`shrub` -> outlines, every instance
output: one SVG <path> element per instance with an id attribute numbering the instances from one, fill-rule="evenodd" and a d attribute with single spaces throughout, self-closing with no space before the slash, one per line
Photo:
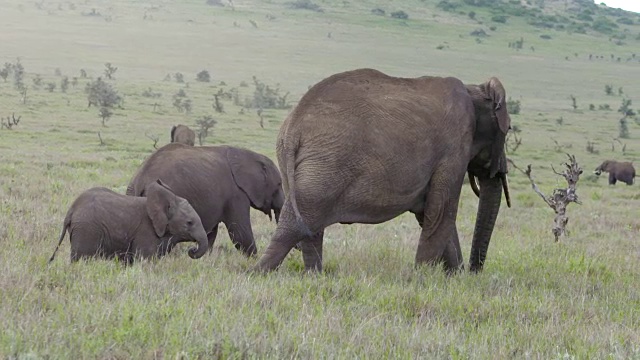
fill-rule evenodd
<path id="1" fill-rule="evenodd" d="M 210 82 L 210 75 L 208 71 L 207 70 L 203 70 L 199 72 L 196 77 L 196 80 L 200 82 Z"/>
<path id="2" fill-rule="evenodd" d="M 100 107 L 99 114 L 102 119 L 102 125 L 105 126 L 105 124 L 112 114 L 111 108 L 121 105 L 122 99 L 114 88 L 110 84 L 105 82 L 100 77 L 97 80 L 87 83 L 85 90 L 88 100 L 88 106 L 94 105 Z"/>
<path id="3" fill-rule="evenodd" d="M 376 9 L 372 9 L 371 12 L 373 15 L 384 16 L 386 14 L 384 10 L 379 8 L 374 8 Z"/>
<path id="4" fill-rule="evenodd" d="M 202 146 L 204 140 L 209 134 L 209 130 L 215 126 L 217 122 L 211 115 L 207 115 L 202 117 L 201 117 L 196 120 L 196 124 L 198 127 L 198 131 L 197 131 L 199 143 Z"/>
<path id="5" fill-rule="evenodd" d="M 468 13 L 468 17 L 471 19 L 475 19 L 476 15 L 477 14 L 473 11 L 471 11 Z"/>
<path id="6" fill-rule="evenodd" d="M 507 19 L 507 16 L 503 15 L 494 15 L 493 17 L 492 15 L 491 21 L 499 23 L 506 23 Z"/>
<path id="7" fill-rule="evenodd" d="M 409 17 L 407 13 L 401 10 L 399 11 L 393 12 L 389 15 L 393 18 L 400 19 L 408 19 Z"/>
<path id="8" fill-rule="evenodd" d="M 592 27 L 594 30 L 605 34 L 609 34 L 613 32 L 615 30 L 614 29 L 618 28 L 618 25 L 607 18 L 605 17 L 600 17 L 594 21 Z"/>
<path id="9" fill-rule="evenodd" d="M 323 12 L 322 8 L 318 5 L 309 0 L 298 0 L 291 2 L 287 3 L 288 7 L 294 9 L 301 9 L 314 11 L 319 12 Z"/>
<path id="10" fill-rule="evenodd" d="M 290 92 L 288 92 L 281 96 L 278 85 L 274 88 L 261 82 L 253 75 L 253 79 L 255 87 L 253 98 L 245 104 L 246 107 L 267 109 L 271 108 L 276 109 L 285 109 L 289 107 L 286 100 Z"/>
<path id="11" fill-rule="evenodd" d="M 605 85 L 605 94 L 608 95 L 613 95 L 613 89 L 612 85 L 607 85 L 609 84 Z"/>
<path id="12" fill-rule="evenodd" d="M 460 5 L 456 3 L 452 3 L 447 0 L 441 0 L 437 5 L 437 7 L 442 9 L 442 10 L 450 12 L 455 11 L 455 9 Z"/>
<path id="13" fill-rule="evenodd" d="M 143 91 L 141 94 L 141 96 L 149 98 L 158 98 L 162 96 L 162 94 L 158 92 L 154 92 L 150 87 L 148 89 Z"/>
<path id="14" fill-rule="evenodd" d="M 67 76 L 63 76 L 60 83 L 60 90 L 64 93 L 66 93 L 68 89 L 69 85 L 69 79 Z"/>
<path id="15" fill-rule="evenodd" d="M 519 100 L 512 100 L 510 97 L 507 102 L 507 112 L 510 114 L 519 114 L 521 109 L 521 104 Z"/>
<path id="16" fill-rule="evenodd" d="M 633 19 L 625 17 L 623 17 L 618 19 L 617 18 L 616 22 L 622 24 L 629 25 L 633 25 L 634 23 Z"/>

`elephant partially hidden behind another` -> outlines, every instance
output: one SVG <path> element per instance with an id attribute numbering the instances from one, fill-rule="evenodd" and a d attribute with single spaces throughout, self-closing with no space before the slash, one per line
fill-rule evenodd
<path id="1" fill-rule="evenodd" d="M 180 124 L 172 127 L 171 132 L 171 143 L 182 143 L 188 145 L 195 146 L 195 140 L 196 136 L 194 131 L 189 128 L 188 126 Z"/>
<path id="2" fill-rule="evenodd" d="M 71 261 L 75 262 L 81 258 L 98 256 L 108 258 L 116 257 L 127 263 L 131 263 L 135 257 L 149 258 L 155 256 L 161 257 L 169 251 L 171 242 L 196 241 L 199 247 L 189 249 L 189 256 L 194 259 L 201 257 L 208 249 L 207 237 L 199 217 L 186 200 L 175 195 L 166 185 L 159 181 L 152 181 L 146 188 L 147 198 L 142 198 L 122 195 L 102 187 L 92 188 L 82 193 L 74 202 L 66 214 L 59 242 L 48 262 L 52 261 L 68 230 L 71 244 Z"/>
<path id="3" fill-rule="evenodd" d="M 280 174 L 274 163 L 267 157 L 249 150 L 228 146 L 209 146 L 195 147 L 172 143 L 160 148 L 143 163 L 127 188 L 127 195 L 145 196 L 144 185 L 152 179 L 160 179 L 169 186 L 178 195 L 188 200 L 200 217 L 209 238 L 209 248 L 211 249 L 215 240 L 220 222 L 224 223 L 236 248 L 243 251 L 247 255 L 254 255 L 257 251 L 250 221 L 250 206 L 270 216 L 272 210 L 278 222 L 284 201 Z"/>
<path id="4" fill-rule="evenodd" d="M 510 127 L 510 118 L 507 112 L 505 90 L 499 80 L 493 77 L 483 84 L 467 85 L 452 77 L 397 78 L 372 69 L 360 69 L 333 75 L 314 85 L 303 97 L 281 126 L 277 141 L 277 155 L 287 194 L 280 221 L 268 247 L 256 266 L 256 271 L 269 271 L 278 267 L 292 248 L 301 241 L 305 269 L 320 271 L 322 266 L 324 228 L 334 223 L 382 223 L 408 211 L 413 213 L 422 228 L 415 260 L 417 264 L 443 262 L 448 271 L 458 269 L 463 263 L 456 225 L 456 219 L 461 189 L 466 172 L 479 182 L 479 204 L 470 257 L 470 270 L 477 271 L 482 269 L 501 201 L 503 187 L 509 204 L 506 157 L 504 149 L 505 137 Z"/>
<path id="5" fill-rule="evenodd" d="M 618 180 L 623 182 L 629 185 L 633 185 L 636 173 L 634 168 L 632 162 L 620 162 L 613 160 L 606 160 L 599 166 L 594 170 L 594 173 L 599 176 L 603 172 L 609 172 L 609 185 L 615 185 Z"/>

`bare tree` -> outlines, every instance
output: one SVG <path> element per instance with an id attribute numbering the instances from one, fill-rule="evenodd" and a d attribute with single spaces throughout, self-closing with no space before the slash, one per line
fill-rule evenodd
<path id="1" fill-rule="evenodd" d="M 145 136 L 151 140 L 153 141 L 153 145 L 154 149 L 157 149 L 157 144 L 159 141 L 159 136 L 155 134 L 149 134 L 145 133 Z"/>
<path id="2" fill-rule="evenodd" d="M 566 213 L 566 209 L 569 203 L 574 202 L 581 205 L 576 190 L 576 186 L 582 171 L 573 155 L 567 154 L 570 162 L 565 164 L 566 170 L 562 173 L 557 172 L 552 165 L 552 169 L 556 175 L 564 177 L 568 184 L 567 189 L 554 189 L 552 196 L 548 197 L 543 194 L 535 183 L 531 175 L 531 164 L 527 165 L 527 169 L 524 171 L 517 167 L 513 161 L 508 160 L 512 166 L 525 174 L 530 180 L 533 190 L 544 200 L 547 205 L 553 209 L 556 215 L 554 219 L 554 225 L 552 230 L 556 243 L 560 236 L 566 233 L 566 226 L 569 219 Z"/>
<path id="3" fill-rule="evenodd" d="M 110 62 L 106 62 L 108 63 L 105 63 L 105 68 L 104 73 L 108 80 L 109 79 L 114 79 L 114 76 L 113 76 L 118 69 L 117 67 L 113 67 L 111 63 Z"/>

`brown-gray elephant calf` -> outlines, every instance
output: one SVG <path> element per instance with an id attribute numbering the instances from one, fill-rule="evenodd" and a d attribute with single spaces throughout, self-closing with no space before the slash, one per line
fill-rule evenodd
<path id="1" fill-rule="evenodd" d="M 509 205 L 506 158 L 503 144 L 511 123 L 506 107 L 506 92 L 500 81 L 494 77 L 480 85 L 466 85 L 454 77 L 433 77 L 405 78 L 393 77 L 372 69 L 359 69 L 330 76 L 310 88 L 281 126 L 276 146 L 286 197 L 280 221 L 268 247 L 256 266 L 256 271 L 269 271 L 278 267 L 292 248 L 301 241 L 305 269 L 320 271 L 322 266 L 324 228 L 334 223 L 382 223 L 408 211 L 413 213 L 422 229 L 415 258 L 416 264 L 443 262 L 448 271 L 458 269 L 463 263 L 456 224 L 456 219 L 461 189 L 466 172 L 479 184 L 479 205 L 471 249 L 470 270 L 477 271 L 482 269 L 500 206 L 503 188 Z"/>
<path id="2" fill-rule="evenodd" d="M 171 130 L 171 143 L 182 143 L 187 145 L 194 146 L 195 144 L 195 140 L 196 136 L 194 131 L 189 128 L 188 126 L 180 124 L 176 126 L 173 126 Z"/>
<path id="3" fill-rule="evenodd" d="M 154 179 L 160 179 L 169 186 L 178 195 L 188 200 L 200 217 L 204 228 L 208 233 L 210 250 L 218 233 L 218 223 L 223 222 L 227 228 L 230 237 L 236 248 L 251 256 L 257 252 L 250 219 L 250 207 L 260 210 L 271 218 L 272 211 L 278 221 L 284 200 L 280 174 L 274 163 L 265 156 L 249 150 L 230 146 L 207 146 L 195 147 L 172 143 L 164 146 L 152 154 L 141 166 L 127 187 L 127 195 L 138 196 L 146 196 L 143 185 Z"/>
<path id="4" fill-rule="evenodd" d="M 68 211 L 64 220 L 63 229 L 57 246 L 49 261 L 52 261 L 68 230 L 71 244 L 71 261 L 75 262 L 81 258 L 90 257 L 118 258 L 127 263 L 131 263 L 136 257 L 147 258 L 166 255 L 172 244 L 182 241 L 196 241 L 198 247 L 189 249 L 189 256 L 194 259 L 201 257 L 208 249 L 207 237 L 199 217 L 186 199 L 176 196 L 166 185 L 159 181 L 152 181 L 146 188 L 146 198 L 128 196 L 116 193 L 106 188 L 100 187 L 92 188 L 82 193 L 74 202 Z"/>
<path id="5" fill-rule="evenodd" d="M 594 173 L 599 176 L 603 172 L 609 173 L 609 185 L 615 185 L 617 181 L 621 181 L 629 185 L 633 185 L 636 174 L 635 168 L 633 166 L 632 162 L 620 162 L 613 160 L 606 160 L 599 166 L 594 170 Z"/>

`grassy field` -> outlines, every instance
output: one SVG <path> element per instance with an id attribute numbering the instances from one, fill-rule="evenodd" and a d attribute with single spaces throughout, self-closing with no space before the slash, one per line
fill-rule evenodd
<path id="1" fill-rule="evenodd" d="M 640 359 L 640 187 L 607 184 L 606 175 L 599 178 L 591 173 L 605 158 L 640 162 L 640 123 L 631 116 L 628 121 L 629 138 L 618 140 L 620 112 L 616 112 L 625 97 L 640 107 L 639 25 L 620 26 L 628 35 L 620 46 L 609 36 L 591 32 L 583 34 L 537 28 L 514 16 L 504 24 L 491 22 L 488 9 L 463 6 L 453 13 L 436 8 L 437 1 L 317 1 L 323 12 L 290 8 L 285 0 L 235 0 L 232 6 L 209 6 L 203 1 L 139 1 L 29 2 L 5 0 L 0 7 L 0 64 L 21 62 L 25 70 L 26 101 L 15 88 L 13 74 L 0 84 L 0 117 L 22 116 L 18 126 L 0 130 L 0 292 L 0 358 L 105 359 L 314 358 L 433 358 Z M 303 275 L 301 253 L 292 251 L 280 270 L 262 277 L 247 272 L 257 260 L 242 257 L 222 230 L 212 253 L 194 262 L 182 247 L 160 261 L 142 262 L 126 268 L 110 260 L 68 264 L 69 242 L 65 241 L 55 262 L 47 266 L 70 202 L 89 187 L 105 186 L 122 193 L 137 167 L 153 150 L 153 136 L 166 145 L 172 124 L 183 123 L 195 128 L 196 119 L 209 114 L 217 120 L 205 144 L 230 144 L 248 148 L 275 158 L 275 138 L 288 109 L 264 109 L 262 127 L 256 109 L 242 106 L 255 92 L 253 78 L 276 89 L 294 105 L 310 85 L 335 72 L 369 66 L 397 76 L 448 75 L 476 84 L 496 75 L 504 83 L 510 98 L 521 103 L 521 113 L 511 117 L 523 144 L 507 155 L 521 167 L 532 164 L 534 179 L 546 194 L 566 183 L 553 173 L 573 153 L 584 171 L 577 188 L 582 205 L 569 205 L 569 234 L 555 244 L 551 231 L 553 212 L 532 190 L 528 179 L 516 170 L 510 174 L 513 207 L 501 209 L 483 273 L 447 276 L 438 268 L 412 266 L 420 230 L 411 213 L 379 225 L 335 225 L 325 235 L 325 272 L 320 275 Z M 110 82 L 125 100 L 103 128 L 96 107 L 87 107 L 86 84 L 102 75 L 107 61 L 119 68 Z M 478 199 L 465 186 L 457 222 L 465 257 L 469 252 Z M 255 211 L 251 217 L 259 251 L 264 250 L 276 225 Z M 194 107 L 188 115 L 172 106 L 173 98 L 182 88 Z M 214 93 L 238 93 L 236 100 L 223 98 L 224 114 L 213 110 Z M 78 83 L 63 93 L 59 86 L 64 75 Z M 468 33 L 481 27 L 491 36 L 477 40 Z M 196 73 L 207 69 L 213 81 L 196 82 Z M 390 18 L 389 13 L 402 9 L 410 16 L 407 20 Z M 522 37 L 525 45 L 519 51 L 506 46 Z M 387 11 L 384 17 L 371 14 L 375 7 Z M 185 83 L 176 83 L 174 73 L 184 74 Z M 162 96 L 153 98 L 143 95 L 150 90 Z M 477 13 L 475 21 L 465 14 L 472 9 Z M 595 151 L 587 151 L 587 142 L 595 142 Z M 612 85 L 613 95 L 605 94 L 605 85 Z"/>

